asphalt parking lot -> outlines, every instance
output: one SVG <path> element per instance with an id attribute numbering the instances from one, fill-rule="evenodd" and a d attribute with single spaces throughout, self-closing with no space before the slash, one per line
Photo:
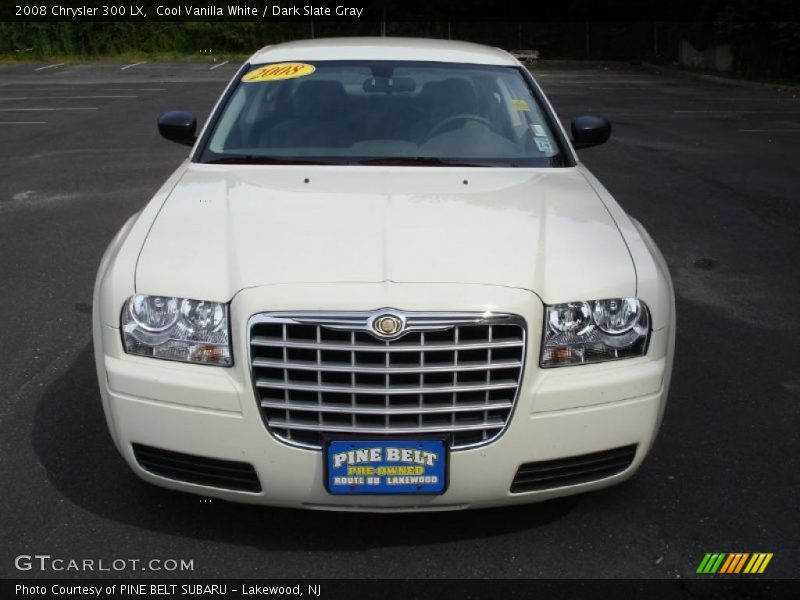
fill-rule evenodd
<path id="1" fill-rule="evenodd" d="M 800 262 L 800 97 L 785 91 L 725 84 L 637 67 L 547 67 L 534 71 L 562 118 L 601 113 L 613 122 L 612 141 L 580 155 L 626 210 L 646 226 L 668 259 L 676 288 L 679 324 L 672 390 L 660 437 L 640 472 L 623 485 L 589 495 L 518 508 L 472 512 L 385 516 L 289 511 L 213 502 L 152 487 L 138 480 L 118 457 L 106 430 L 96 386 L 90 339 L 92 287 L 97 266 L 108 241 L 131 214 L 141 208 L 188 151 L 159 137 L 154 123 L 158 113 L 179 107 L 205 117 L 236 67 L 233 63 L 41 65 L 0 65 L 0 333 L 0 435 L 3 490 L 1 576 L 58 576 L 64 573 L 21 573 L 13 567 L 16 555 L 37 553 L 66 558 L 180 558 L 193 560 L 195 577 L 691 577 L 705 552 L 773 552 L 767 577 L 797 577 L 800 572 Z"/>

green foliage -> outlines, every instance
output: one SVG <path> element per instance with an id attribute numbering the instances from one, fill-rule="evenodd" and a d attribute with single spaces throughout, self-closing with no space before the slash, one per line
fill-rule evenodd
<path id="1" fill-rule="evenodd" d="M 195 21 L 179 23 L 157 21 L 141 23 L 124 21 L 106 22 L 77 21 L 73 22 L 0 22 L 0 56 L 15 57 L 22 59 L 45 59 L 52 56 L 101 57 L 135 53 L 175 53 L 194 55 L 203 50 L 210 50 L 215 53 L 249 53 L 266 44 L 309 36 L 309 25 L 304 23 L 216 23 Z"/>

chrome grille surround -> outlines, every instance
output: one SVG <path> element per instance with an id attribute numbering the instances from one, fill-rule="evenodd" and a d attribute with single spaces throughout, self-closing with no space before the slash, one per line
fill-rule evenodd
<path id="1" fill-rule="evenodd" d="M 443 436 L 453 450 L 485 445 L 501 436 L 511 420 L 524 370 L 526 347 L 526 324 L 522 317 L 510 314 L 463 312 L 406 312 L 388 308 L 366 312 L 334 312 L 312 311 L 256 313 L 248 322 L 251 375 L 260 411 L 269 432 L 284 444 L 320 450 L 325 438 L 403 437 L 419 435 Z M 371 330 L 375 319 L 386 314 L 403 317 L 403 333 L 390 339 L 380 337 Z"/>

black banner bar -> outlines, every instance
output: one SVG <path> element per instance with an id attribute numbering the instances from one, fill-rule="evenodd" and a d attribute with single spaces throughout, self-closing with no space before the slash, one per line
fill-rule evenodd
<path id="1" fill-rule="evenodd" d="M 721 19 L 731 19 L 749 23 L 764 21 L 800 21 L 800 3 L 790 0 L 763 0 L 749 4 L 747 11 L 731 10 L 731 0 L 707 0 L 701 3 L 694 0 L 611 0 L 592 2 L 585 0 L 560 0 L 556 2 L 518 2 L 500 3 L 487 0 L 470 0 L 435 2 L 419 0 L 323 0 L 302 2 L 257 0 L 4 0 L 0 5 L 0 20 L 14 22 L 154 21 L 169 22 L 196 21 L 219 22 L 324 21 L 342 20 L 368 22 L 492 21 L 503 22 L 641 22 L 648 21 L 671 22 L 709 22 Z"/>
<path id="2" fill-rule="evenodd" d="M 800 580 L 767 580 L 737 576 L 728 578 L 657 580 L 452 580 L 443 579 L 423 580 L 255 580 L 122 580 L 116 579 L 72 580 L 5 580 L 0 589 L 4 598 L 49 598 L 55 600 L 82 598 L 122 599 L 141 598 L 225 598 L 229 600 L 275 598 L 294 598 L 334 600 L 386 599 L 401 598 L 405 600 L 480 600 L 484 599 L 521 600 L 544 600 L 565 598 L 579 600 L 584 598 L 665 600 L 686 597 L 714 600 L 743 598 L 762 599 L 800 598 Z"/>

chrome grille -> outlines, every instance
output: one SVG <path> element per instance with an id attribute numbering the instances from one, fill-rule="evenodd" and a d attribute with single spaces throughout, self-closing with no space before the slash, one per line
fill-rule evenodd
<path id="1" fill-rule="evenodd" d="M 525 323 L 516 315 L 469 313 L 401 313 L 388 308 L 384 311 L 341 313 L 306 312 L 257 314 L 250 319 L 250 358 L 255 391 L 265 423 L 273 435 L 289 444 L 320 449 L 326 437 L 344 439 L 349 437 L 434 435 L 444 437 L 454 449 L 484 444 L 498 437 L 504 430 L 513 411 L 522 374 L 525 352 Z M 403 316 L 406 331 L 396 339 L 381 339 L 369 331 L 370 320 L 386 311 Z"/>

